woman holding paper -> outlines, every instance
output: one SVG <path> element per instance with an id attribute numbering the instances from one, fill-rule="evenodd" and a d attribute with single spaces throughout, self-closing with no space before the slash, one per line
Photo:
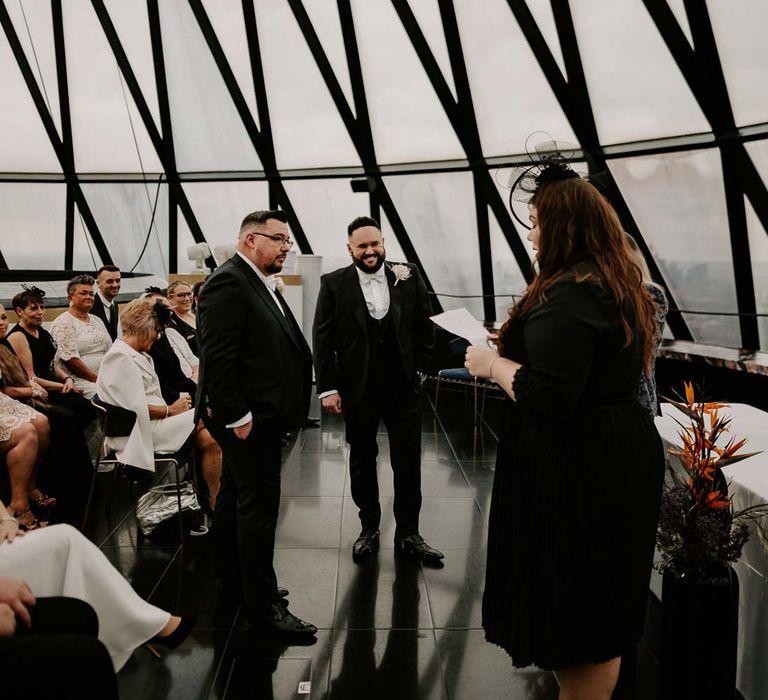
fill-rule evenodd
<path id="1" fill-rule="evenodd" d="M 483 622 L 488 640 L 506 649 L 516 666 L 534 665 L 558 671 L 561 700 L 609 700 L 617 680 L 622 655 L 631 650 L 642 634 L 664 467 L 663 450 L 652 420 L 636 399 L 637 378 L 652 358 L 655 325 L 653 304 L 631 259 L 619 219 L 603 195 L 559 160 L 551 159 L 538 173 L 530 202 L 530 240 L 538 256 L 539 274 L 513 309 L 499 335 L 499 350 L 470 346 L 465 365 L 474 376 L 493 378 L 510 397 L 500 439 L 491 506 Z"/>

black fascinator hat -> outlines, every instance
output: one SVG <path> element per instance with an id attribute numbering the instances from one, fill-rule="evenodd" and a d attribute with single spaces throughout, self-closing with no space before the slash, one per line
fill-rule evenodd
<path id="1" fill-rule="evenodd" d="M 33 285 L 22 284 L 21 286 L 24 291 L 40 297 L 40 298 L 44 298 L 46 294 L 45 290 Z"/>
<path id="2" fill-rule="evenodd" d="M 153 306 L 153 314 L 156 318 L 157 322 L 161 329 L 167 328 L 171 323 L 173 313 L 167 303 L 161 300 L 157 300 Z"/>
<path id="3" fill-rule="evenodd" d="M 530 224 L 519 216 L 515 210 L 514 202 L 529 204 L 532 198 L 540 188 L 551 183 L 581 177 L 581 175 L 570 167 L 578 148 L 572 144 L 551 139 L 539 142 L 535 147 L 529 149 L 529 143 L 535 135 L 550 136 L 544 132 L 535 132 L 526 139 L 526 153 L 531 161 L 529 165 L 519 166 L 512 169 L 503 186 L 509 188 L 509 202 L 510 212 L 517 222 L 527 229 L 531 228 Z"/>

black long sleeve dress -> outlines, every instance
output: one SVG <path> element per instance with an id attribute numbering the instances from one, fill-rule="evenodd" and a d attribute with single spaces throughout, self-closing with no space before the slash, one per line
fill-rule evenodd
<path id="1" fill-rule="evenodd" d="M 637 380 L 641 370 L 641 343 L 637 332 L 627 348 L 618 310 L 609 295 L 591 281 L 576 282 L 572 273 L 549 288 L 547 299 L 514 326 L 504 354 L 523 365 L 514 378 L 515 401 L 509 400 L 500 437 L 490 513 L 483 623 L 487 639 L 507 650 L 516 666 L 536 665 L 547 670 L 576 664 L 603 662 L 625 653 L 642 635 L 664 468 L 663 447 L 651 418 L 636 400 Z"/>

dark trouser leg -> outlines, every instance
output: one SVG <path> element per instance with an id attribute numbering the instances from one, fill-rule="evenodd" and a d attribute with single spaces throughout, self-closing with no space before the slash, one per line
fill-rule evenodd
<path id="1" fill-rule="evenodd" d="M 109 700 L 117 698 L 117 685 L 113 665 L 105 647 L 96 637 L 98 630 L 98 621 L 92 608 L 82 601 L 65 598 L 40 598 L 31 610 L 32 626 L 30 630 L 20 625 L 14 637 L 0 639 L 0 676 L 3 680 L 3 696 L 25 698 L 91 697 Z"/>
<path id="2" fill-rule="evenodd" d="M 230 431 L 223 437 L 221 445 L 225 456 L 222 485 L 217 505 L 217 529 L 219 525 L 219 508 L 223 495 L 225 528 L 233 528 L 227 517 L 231 518 L 232 498 L 234 503 L 237 551 L 243 590 L 243 600 L 250 614 L 258 616 L 277 599 L 277 581 L 273 566 L 274 544 L 281 490 L 280 480 L 282 427 L 274 422 L 253 427 L 247 440 L 241 441 Z"/>
<path id="3" fill-rule="evenodd" d="M 419 515 L 422 501 L 421 490 L 421 425 L 420 396 L 415 395 L 388 402 L 384 408 L 383 417 L 387 430 L 390 448 L 390 460 L 393 471 L 394 491 L 394 515 L 396 523 L 395 541 L 412 534 L 419 534 Z"/>
<path id="4" fill-rule="evenodd" d="M 378 449 L 376 437 L 381 414 L 380 402 L 374 399 L 355 406 L 344 408 L 344 415 L 346 430 L 346 439 L 350 447 L 350 483 L 352 497 L 359 510 L 359 515 L 363 529 L 375 530 L 379 528 L 381 513 L 377 475 L 377 463 Z"/>
<path id="5" fill-rule="evenodd" d="M 236 509 L 237 493 L 229 465 L 231 449 L 224 447 L 223 436 L 219 443 L 222 447 L 223 459 L 219 494 L 216 501 L 214 515 L 218 565 L 221 580 L 225 587 L 239 596 L 241 589 L 241 574 L 239 554 L 237 544 L 237 528 Z"/>

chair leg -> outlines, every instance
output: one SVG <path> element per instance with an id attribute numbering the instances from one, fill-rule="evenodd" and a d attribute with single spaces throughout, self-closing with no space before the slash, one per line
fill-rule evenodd
<path id="1" fill-rule="evenodd" d="M 473 384 L 474 412 L 473 445 L 473 458 L 476 458 L 477 448 L 478 422 L 478 385 L 477 380 L 475 377 Z"/>
<path id="2" fill-rule="evenodd" d="M 173 462 L 175 472 L 176 484 L 177 506 L 178 510 L 177 514 L 178 516 L 178 520 L 180 544 L 183 546 L 184 540 L 183 518 L 181 496 L 180 483 L 180 467 L 178 459 L 174 459 Z"/>
<path id="3" fill-rule="evenodd" d="M 88 522 L 94 494 L 95 490 L 95 487 L 100 461 L 98 461 L 94 466 L 93 475 L 91 481 L 87 500 L 82 521 L 81 532 L 85 534 L 86 527 Z"/>

